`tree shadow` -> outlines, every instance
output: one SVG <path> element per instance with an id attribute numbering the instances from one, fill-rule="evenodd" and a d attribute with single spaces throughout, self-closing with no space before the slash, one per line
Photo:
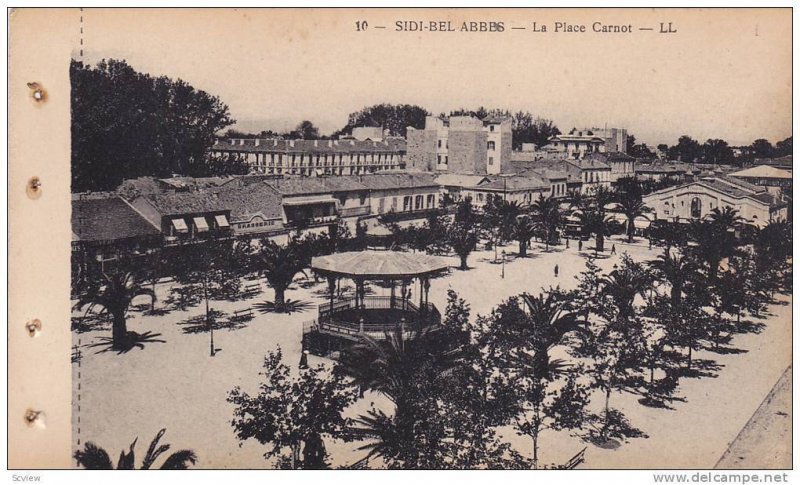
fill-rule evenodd
<path id="1" fill-rule="evenodd" d="M 71 330 L 79 334 L 94 331 L 108 331 L 111 327 L 111 323 L 110 316 L 106 314 L 91 314 L 83 316 L 71 318 Z"/>
<path id="2" fill-rule="evenodd" d="M 277 305 L 271 301 L 266 301 L 254 304 L 253 307 L 261 313 L 263 314 L 272 313 L 285 313 L 289 314 L 296 313 L 302 313 L 311 309 L 313 305 L 309 302 L 300 300 L 296 300 L 286 299 L 283 305 Z"/>
<path id="3" fill-rule="evenodd" d="M 682 367 L 676 370 L 678 376 L 684 378 L 714 378 L 718 377 L 718 371 L 722 369 L 724 366 L 713 360 L 709 359 L 693 358 L 690 368 Z"/>
<path id="4" fill-rule="evenodd" d="M 171 310 L 167 308 L 153 308 L 155 309 L 151 309 L 144 312 L 143 315 L 148 316 L 162 316 L 170 314 L 172 310 Z"/>
<path id="5" fill-rule="evenodd" d="M 709 346 L 704 346 L 703 349 L 709 352 L 715 353 L 721 355 L 732 355 L 741 354 L 749 352 L 748 350 L 727 346 L 722 346 L 713 345 Z"/>
<path id="6" fill-rule="evenodd" d="M 215 330 L 234 330 L 246 327 L 246 322 L 243 318 L 235 319 L 229 318 L 228 314 L 224 312 L 212 309 L 209 313 L 209 317 L 211 321 L 211 326 Z M 177 323 L 183 327 L 181 329 L 184 334 L 193 334 L 206 333 L 210 331 L 207 319 L 205 314 L 200 314 Z"/>
<path id="7" fill-rule="evenodd" d="M 729 330 L 730 336 L 738 334 L 759 334 L 767 327 L 764 323 L 751 320 L 742 320 L 738 322 L 734 321 L 729 321 Z"/>
<path id="8" fill-rule="evenodd" d="M 119 355 L 126 353 L 135 348 L 143 350 L 146 343 L 166 343 L 166 341 L 158 338 L 162 334 L 149 331 L 141 333 L 129 331 L 121 347 L 115 349 L 112 337 L 98 337 L 99 342 L 87 345 L 87 348 L 102 348 L 96 354 L 108 352 L 115 352 Z"/>

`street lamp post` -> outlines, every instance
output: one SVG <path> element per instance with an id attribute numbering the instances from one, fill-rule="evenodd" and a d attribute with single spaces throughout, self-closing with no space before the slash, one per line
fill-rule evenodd
<path id="1" fill-rule="evenodd" d="M 505 275 L 505 263 L 506 253 L 504 249 L 501 253 L 502 259 L 501 274 L 501 278 L 504 279 Z"/>

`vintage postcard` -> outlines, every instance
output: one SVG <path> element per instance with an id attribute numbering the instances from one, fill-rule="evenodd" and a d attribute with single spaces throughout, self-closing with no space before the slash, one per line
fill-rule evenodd
<path id="1" fill-rule="evenodd" d="M 9 19 L 9 189 L 8 466 L 12 469 L 320 469 L 710 470 L 704 481 L 731 481 L 739 469 L 760 469 L 760 481 L 777 481 L 792 464 L 792 9 L 711 9 L 73 9 L 11 9 Z M 689 481 L 692 473 L 655 476 L 655 481 Z"/>

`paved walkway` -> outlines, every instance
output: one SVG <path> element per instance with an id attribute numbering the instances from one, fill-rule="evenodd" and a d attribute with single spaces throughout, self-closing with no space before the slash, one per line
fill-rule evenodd
<path id="1" fill-rule="evenodd" d="M 792 453 L 791 449 L 792 435 L 792 367 L 789 366 L 769 393 L 759 407 L 716 464 L 716 469 L 790 469 L 792 465 Z"/>

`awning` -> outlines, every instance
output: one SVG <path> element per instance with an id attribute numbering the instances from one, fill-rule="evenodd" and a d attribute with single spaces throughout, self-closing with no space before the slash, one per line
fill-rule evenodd
<path id="1" fill-rule="evenodd" d="M 176 230 L 176 231 L 180 233 L 184 233 L 188 232 L 188 228 L 185 222 L 182 218 L 174 218 L 176 219 L 172 219 L 172 223 Z"/>
<path id="2" fill-rule="evenodd" d="M 229 224 L 227 219 L 225 215 L 217 215 L 216 217 L 215 215 L 215 220 L 218 226 L 221 228 L 229 227 Z"/>
<path id="3" fill-rule="evenodd" d="M 337 200 L 328 194 L 324 196 L 312 196 L 298 197 L 284 198 L 282 202 L 284 206 L 312 205 L 315 204 L 336 204 Z"/>
<path id="4" fill-rule="evenodd" d="M 194 217 L 193 220 L 198 232 L 205 232 L 209 230 L 209 227 L 205 218 L 206 217 Z"/>

